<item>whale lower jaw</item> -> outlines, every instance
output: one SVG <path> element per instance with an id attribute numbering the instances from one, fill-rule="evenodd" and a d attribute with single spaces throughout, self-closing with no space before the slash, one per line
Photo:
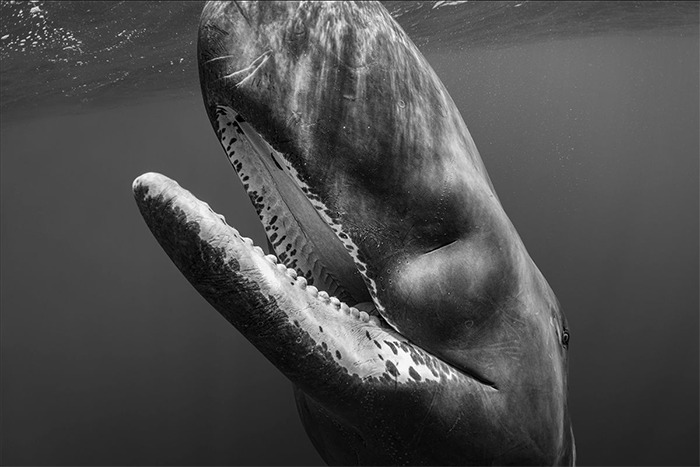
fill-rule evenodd
<path id="1" fill-rule="evenodd" d="M 148 173 L 137 178 L 133 185 L 134 194 L 142 216 L 159 243 L 196 290 L 287 376 L 304 391 L 323 401 L 325 394 L 334 393 L 333 401 L 342 400 L 342 392 L 351 392 L 361 385 L 412 386 L 431 382 L 444 384 L 450 382 L 475 386 L 487 391 L 495 390 L 476 381 L 410 342 L 397 332 L 381 324 L 380 320 L 344 303 L 311 285 L 293 270 L 280 263 L 274 255 L 264 255 L 263 250 L 226 223 L 225 219 L 174 181 L 160 174 Z"/>

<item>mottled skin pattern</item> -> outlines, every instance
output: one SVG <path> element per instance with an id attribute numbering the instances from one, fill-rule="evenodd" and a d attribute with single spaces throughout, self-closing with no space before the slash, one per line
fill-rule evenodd
<path id="1" fill-rule="evenodd" d="M 135 182 L 137 202 L 153 233 L 188 279 L 231 322 L 294 382 L 301 419 L 314 444 L 328 464 L 573 464 L 575 453 L 566 400 L 568 330 L 555 296 L 530 257 L 501 206 L 465 124 L 445 88 L 415 46 L 380 4 L 371 2 L 231 2 L 206 4 L 201 20 L 198 52 L 204 104 L 224 149 L 252 199 L 278 256 L 287 266 L 258 259 L 264 257 L 172 181 L 152 174 Z M 306 283 L 329 287 L 347 305 Z"/>

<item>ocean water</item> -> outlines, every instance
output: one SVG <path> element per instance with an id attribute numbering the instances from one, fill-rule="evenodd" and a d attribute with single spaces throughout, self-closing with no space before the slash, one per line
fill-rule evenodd
<path id="1" fill-rule="evenodd" d="M 178 180 L 260 245 L 266 245 L 263 229 L 211 130 L 199 94 L 194 45 L 201 2 L 5 2 L 0 2 L 0 175 L 1 459 L 3 465 L 292 465 L 321 463 L 298 420 L 289 382 L 195 292 L 160 249 L 140 217 L 131 194 L 131 181 L 145 171 L 158 171 Z M 468 125 L 504 207 L 563 306 L 571 327 L 569 399 L 580 465 L 698 465 L 698 343 L 699 81 L 698 2 L 385 2 L 443 80 Z"/>

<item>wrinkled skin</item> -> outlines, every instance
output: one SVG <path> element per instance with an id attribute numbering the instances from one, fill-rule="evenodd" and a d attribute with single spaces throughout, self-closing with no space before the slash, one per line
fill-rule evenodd
<path id="1" fill-rule="evenodd" d="M 134 181 L 135 196 L 145 220 L 164 249 L 199 292 L 294 383 L 299 413 L 313 443 L 328 464 L 574 464 L 575 450 L 566 401 L 568 330 L 558 303 L 503 210 L 463 120 L 440 80 L 407 36 L 379 3 L 211 2 L 202 13 L 198 51 L 204 104 L 218 138 L 257 210 L 276 256 L 266 256 L 193 196 L 162 175 L 147 174 Z"/>

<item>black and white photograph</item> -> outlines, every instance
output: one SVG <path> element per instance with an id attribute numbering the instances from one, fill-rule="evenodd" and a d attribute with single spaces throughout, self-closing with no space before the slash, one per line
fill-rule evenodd
<path id="1" fill-rule="evenodd" d="M 700 462 L 700 1 L 88 1 L 0 0 L 0 466 L 472 465 L 691 466 Z"/>

